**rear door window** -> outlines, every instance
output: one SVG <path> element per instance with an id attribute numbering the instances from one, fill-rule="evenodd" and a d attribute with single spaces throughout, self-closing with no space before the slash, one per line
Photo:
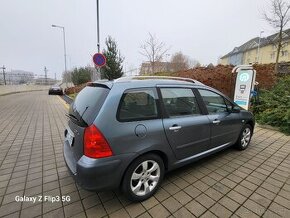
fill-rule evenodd
<path id="1" fill-rule="evenodd" d="M 123 95 L 120 102 L 118 112 L 117 119 L 122 122 L 136 121 L 143 120 L 154 119 L 158 118 L 157 99 L 156 90 L 152 89 L 145 89 L 139 90 L 127 90 Z"/>
<path id="2" fill-rule="evenodd" d="M 188 88 L 160 88 L 161 92 L 164 106 L 167 113 L 170 117 L 191 115 L 201 115 L 200 110 L 198 106 L 197 101 L 193 92 L 192 89 Z"/>

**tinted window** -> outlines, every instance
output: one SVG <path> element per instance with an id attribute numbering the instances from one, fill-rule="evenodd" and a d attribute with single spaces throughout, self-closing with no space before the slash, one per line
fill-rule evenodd
<path id="1" fill-rule="evenodd" d="M 124 93 L 123 98 L 122 96 L 119 108 L 118 120 L 123 121 L 133 121 L 150 119 L 154 119 L 158 117 L 158 114 L 156 102 L 156 96 L 153 90 L 132 90 Z"/>
<path id="2" fill-rule="evenodd" d="M 200 93 L 202 97 L 207 109 L 209 114 L 215 114 L 220 113 L 227 112 L 227 106 L 225 103 L 224 98 L 220 95 L 214 92 L 207 90 L 199 90 Z"/>
<path id="3" fill-rule="evenodd" d="M 79 121 L 83 121 L 88 125 L 89 125 L 93 122 L 97 115 L 107 96 L 109 92 L 109 89 L 101 87 L 91 87 L 87 86 L 78 94 L 71 108 L 70 109 L 69 113 L 72 113 Z"/>
<path id="4" fill-rule="evenodd" d="M 161 92 L 165 108 L 169 116 L 176 116 L 195 115 L 199 115 L 200 113 L 195 96 L 192 90 L 191 89 L 179 88 L 161 88 Z"/>

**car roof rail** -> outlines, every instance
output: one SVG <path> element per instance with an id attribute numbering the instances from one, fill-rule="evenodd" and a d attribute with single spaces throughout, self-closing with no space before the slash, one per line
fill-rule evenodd
<path id="1" fill-rule="evenodd" d="M 163 79 L 176 80 L 190 82 L 192 83 L 204 85 L 200 82 L 196 80 L 189 78 L 180 77 L 166 76 L 130 76 L 126 77 L 122 77 L 115 80 L 116 81 L 125 81 L 137 79 L 141 80 L 150 79 Z"/>

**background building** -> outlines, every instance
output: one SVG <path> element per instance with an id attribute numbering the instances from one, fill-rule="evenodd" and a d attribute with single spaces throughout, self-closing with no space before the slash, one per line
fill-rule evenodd
<path id="1" fill-rule="evenodd" d="M 225 65 L 236 65 L 245 64 L 260 63 L 262 64 L 275 63 L 276 59 L 277 52 L 276 43 L 278 39 L 278 32 L 265 38 L 261 38 L 257 37 L 250 40 L 239 47 L 235 47 L 232 51 L 220 58 L 220 64 Z M 290 57 L 289 55 L 290 47 L 289 43 L 290 39 L 290 29 L 288 29 L 283 32 L 283 44 L 280 55 L 279 62 L 290 62 Z"/>
<path id="2" fill-rule="evenodd" d="M 34 74 L 31 72 L 29 72 L 21 70 L 10 70 L 12 71 L 7 71 L 5 72 L 5 76 L 6 84 L 10 85 L 19 84 L 23 84 L 32 83 L 34 79 Z M 0 84 L 4 84 L 4 78 L 2 70 L 0 73 Z"/>

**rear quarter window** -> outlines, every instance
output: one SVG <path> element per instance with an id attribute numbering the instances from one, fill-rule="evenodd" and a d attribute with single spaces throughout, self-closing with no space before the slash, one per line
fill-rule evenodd
<path id="1" fill-rule="evenodd" d="M 120 101 L 118 110 L 117 119 L 121 122 L 126 122 L 144 120 L 154 119 L 158 118 L 157 100 L 157 96 L 155 90 L 151 89 L 143 89 L 141 90 L 127 90 L 123 95 Z"/>

